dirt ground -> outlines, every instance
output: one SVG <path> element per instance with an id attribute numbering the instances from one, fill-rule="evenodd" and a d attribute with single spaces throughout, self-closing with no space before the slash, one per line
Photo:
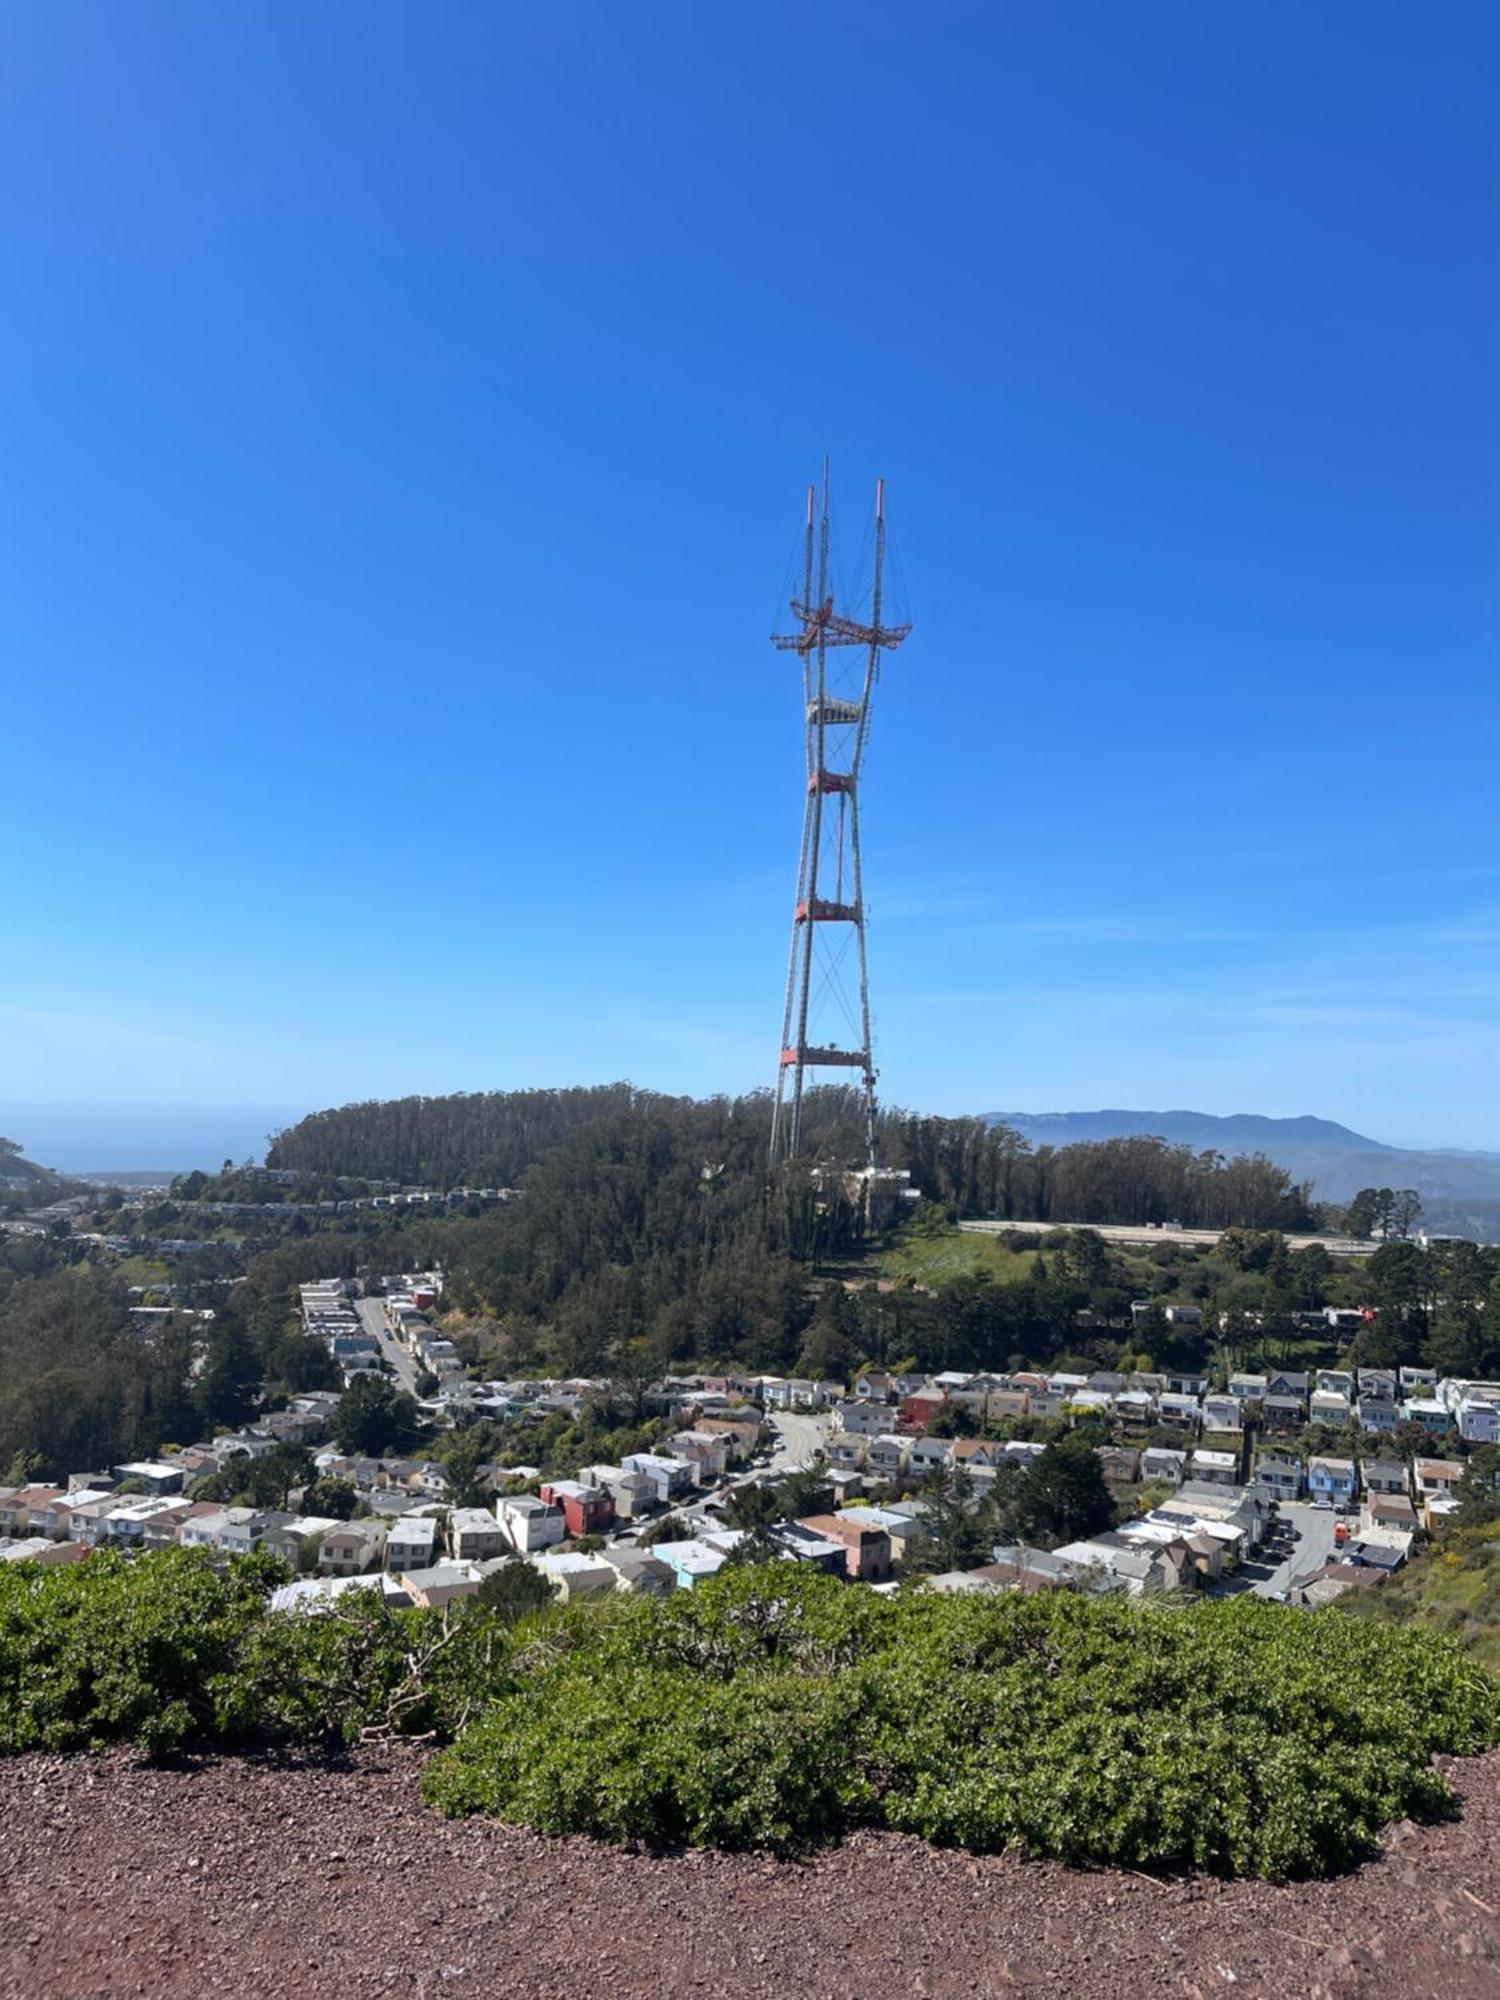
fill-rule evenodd
<path id="1" fill-rule="evenodd" d="M 344 1764 L 227 1758 L 156 1770 L 125 1754 L 73 1759 L 29 1757 L 0 1764 L 0 1994 L 21 1996 L 394 1995 L 520 1995 L 571 2000 L 657 1995 L 826 1996 L 1070 1995 L 1079 2000 L 1210 1996 L 1500 2000 L 1500 1753 L 1451 1768 L 1465 1811 L 1452 1825 L 1393 1828 L 1384 1857 L 1341 1881 L 1278 1888 L 974 1859 L 892 1836 L 863 1836 L 803 1864 L 723 1855 L 651 1856 L 435 1817 L 417 1797 L 418 1754 L 405 1749 L 363 1753 Z"/>

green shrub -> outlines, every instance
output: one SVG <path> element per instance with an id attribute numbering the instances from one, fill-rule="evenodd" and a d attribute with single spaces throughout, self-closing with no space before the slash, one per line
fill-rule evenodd
<path id="1" fill-rule="evenodd" d="M 1372 1850 L 1384 1822 L 1452 1810 L 1433 1753 L 1473 1753 L 1500 1739 L 1498 1684 L 1443 1638 L 1330 1613 L 1302 1614 L 1246 1597 L 1176 1609 L 1079 1596 L 882 1596 L 783 1564 L 743 1567 L 664 1602 L 618 1598 L 512 1616 L 472 1602 L 443 1612 L 393 1610 L 376 1592 L 347 1591 L 327 1615 L 271 1613 L 268 1593 L 285 1571 L 265 1557 L 218 1563 L 205 1552 L 172 1549 L 136 1559 L 101 1552 L 74 1566 L 0 1565 L 0 1753 L 134 1741 L 150 1753 L 261 1737 L 318 1742 L 404 1732 L 451 1742 L 424 1773 L 425 1795 L 448 1814 L 490 1812 L 549 1833 L 737 1848 L 801 1849 L 869 1824 L 977 1850 L 1272 1876 L 1332 1872 Z"/>
<path id="2" fill-rule="evenodd" d="M 0 1751 L 63 1750 L 117 1740 L 137 1741 L 152 1754 L 167 1751 L 197 1736 L 238 1737 L 257 1720 L 237 1668 L 247 1634 L 265 1617 L 266 1591 L 286 1573 L 273 1559 L 250 1557 L 217 1571 L 203 1552 L 169 1549 L 136 1561 L 109 1551 L 65 1567 L 18 1563 L 0 1566 Z"/>
<path id="3" fill-rule="evenodd" d="M 1382 1825 L 1395 1816 L 1432 1817 L 1451 1808 L 1450 1794 L 1429 1763 L 1435 1751 L 1472 1753 L 1500 1737 L 1500 1690 L 1441 1641 L 1241 1599 L 1171 1610 L 1078 1596 L 879 1596 L 780 1565 L 737 1570 L 662 1605 L 634 1602 L 578 1635 L 566 1654 L 518 1671 L 491 1711 L 427 1768 L 425 1795 L 448 1814 L 487 1811 L 551 1833 L 586 1832 L 617 1840 L 792 1848 L 829 1840 L 858 1825 L 881 1825 L 976 1850 L 1276 1877 L 1334 1871 L 1372 1850 Z"/>
<path id="4" fill-rule="evenodd" d="M 392 1607 L 377 1590 L 350 1590 L 325 1613 L 267 1614 L 247 1632 L 238 1660 L 237 1688 L 262 1732 L 298 1741 L 353 1742 L 368 1734 L 406 1734 L 450 1738 L 513 1682 L 508 1670 L 509 1639 L 501 1623 L 462 1603 L 445 1612 Z"/>
<path id="5" fill-rule="evenodd" d="M 0 1751 L 65 1750 L 128 1740 L 157 1755 L 190 1743 L 238 1742 L 258 1735 L 297 1741 L 354 1741 L 366 1732 L 451 1736 L 514 1681 L 509 1671 L 510 1636 L 502 1622 L 458 1606 L 450 1613 L 392 1609 L 376 1591 L 346 1591 L 327 1614 L 271 1613 L 268 1593 L 287 1576 L 282 1564 L 259 1555 L 218 1563 L 206 1551 L 171 1548 L 137 1558 L 101 1551 L 69 1567 L 0 1564 Z"/>

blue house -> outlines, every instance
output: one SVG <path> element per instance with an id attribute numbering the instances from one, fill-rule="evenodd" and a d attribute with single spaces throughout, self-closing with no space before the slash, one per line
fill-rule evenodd
<path id="1" fill-rule="evenodd" d="M 1312 1457 L 1308 1464 L 1308 1489 L 1312 1500 L 1325 1499 L 1336 1505 L 1354 1502 L 1357 1496 L 1357 1482 L 1353 1460 L 1328 1457 Z"/>

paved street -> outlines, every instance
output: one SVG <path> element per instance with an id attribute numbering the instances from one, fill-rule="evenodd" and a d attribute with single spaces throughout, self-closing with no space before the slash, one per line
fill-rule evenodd
<path id="1" fill-rule="evenodd" d="M 415 1363 L 390 1333 L 384 1314 L 384 1302 L 379 1297 L 354 1300 L 355 1308 L 367 1332 L 376 1338 L 384 1358 L 393 1370 L 401 1388 L 415 1396 L 417 1372 Z"/>
<path id="2" fill-rule="evenodd" d="M 1058 1229 L 1083 1226 L 1107 1241 L 1133 1246 L 1157 1246 L 1166 1243 L 1212 1248 L 1219 1239 L 1220 1231 L 1165 1225 L 1160 1227 L 1098 1224 L 1075 1225 L 1064 1222 L 1012 1221 L 964 1219 L 958 1225 L 961 1231 L 992 1234 L 1011 1232 L 1041 1236 Z M 1368 1257 L 1372 1243 L 1336 1235 L 1298 1234 L 1288 1238 L 1293 1250 L 1319 1244 L 1333 1256 Z"/>
<path id="3" fill-rule="evenodd" d="M 1244 1592 L 1268 1596 L 1284 1597 L 1294 1578 L 1300 1580 L 1326 1562 L 1333 1553 L 1335 1526 L 1343 1517 L 1331 1510 L 1317 1509 L 1305 1503 L 1281 1503 L 1273 1539 L 1254 1561 L 1247 1562 L 1219 1586 L 1215 1594 L 1229 1595 Z"/>
<path id="4" fill-rule="evenodd" d="M 811 1464 L 826 1448 L 829 1419 L 786 1412 L 774 1412 L 768 1419 L 774 1438 L 773 1454 L 770 1465 L 771 1472 L 779 1476 Z"/>

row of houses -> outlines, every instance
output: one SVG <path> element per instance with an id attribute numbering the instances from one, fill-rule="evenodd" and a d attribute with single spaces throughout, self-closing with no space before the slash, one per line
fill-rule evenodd
<path id="1" fill-rule="evenodd" d="M 318 1577 L 300 1578 L 272 1600 L 282 1608 L 320 1609 L 355 1580 L 412 1603 L 431 1605 L 476 1592 L 502 1562 L 519 1558 L 530 1564 L 563 1600 L 619 1589 L 657 1593 L 693 1588 L 719 1571 L 748 1536 L 741 1530 L 706 1525 L 697 1534 L 643 1548 L 621 1547 L 586 1551 L 554 1546 L 562 1527 L 556 1502 L 523 1499 L 498 1502 L 493 1516 L 482 1510 L 460 1510 L 449 1519 L 449 1559 L 435 1563 L 431 1550 L 411 1550 L 390 1531 L 383 1571 L 374 1577 L 324 1564 Z M 917 1502 L 904 1509 L 849 1508 L 784 1524 L 770 1530 L 776 1554 L 852 1581 L 883 1585 L 891 1576 L 893 1552 L 925 1532 Z M 510 1548 L 496 1545 L 508 1534 Z"/>
<path id="2" fill-rule="evenodd" d="M 390 1330 L 422 1366 L 441 1382 L 455 1379 L 463 1373 L 463 1365 L 456 1344 L 434 1328 L 427 1316 L 436 1305 L 442 1291 L 442 1273 L 437 1270 L 386 1277 L 380 1284 L 384 1295 L 383 1311 Z"/>
<path id="3" fill-rule="evenodd" d="M 1267 1433 L 1293 1434 L 1313 1424 L 1388 1433 L 1409 1422 L 1439 1436 L 1455 1431 L 1469 1444 L 1500 1441 L 1500 1384 L 1439 1378 L 1431 1368 L 1398 1369 L 1232 1372 L 1225 1390 L 1213 1390 L 1206 1379 L 1189 1374 L 1107 1371 L 1020 1371 L 1003 1375 L 950 1371 L 918 1378 L 869 1373 L 856 1379 L 852 1393 L 829 1405 L 836 1429 L 869 1435 L 892 1429 L 892 1406 L 902 1428 L 923 1428 L 945 1412 L 956 1412 L 976 1423 L 1090 1414 L 1129 1426 L 1173 1425 L 1187 1431 L 1237 1433 L 1252 1419 Z"/>
<path id="4" fill-rule="evenodd" d="M 460 1561 L 483 1561 L 510 1554 L 531 1554 L 563 1542 L 569 1531 L 562 1503 L 528 1495 L 497 1498 L 493 1509 L 462 1508 L 449 1511 L 434 1503 L 391 1519 L 365 1518 L 348 1521 L 284 1511 L 189 1500 L 168 1492 L 143 1497 L 34 1485 L 0 1492 L 0 1538 L 146 1551 L 175 1544 L 235 1556 L 262 1551 L 279 1556 L 296 1571 L 312 1567 L 325 1576 L 346 1577 L 377 1569 L 404 1571 L 426 1567 L 445 1553 Z"/>
<path id="5" fill-rule="evenodd" d="M 339 1369 L 346 1387 L 358 1374 L 379 1372 L 383 1364 L 378 1341 L 365 1328 L 351 1302 L 347 1285 L 336 1278 L 305 1283 L 298 1289 L 303 1334 L 322 1343 Z"/>
<path id="6" fill-rule="evenodd" d="M 225 1470 L 238 1461 L 267 1457 L 285 1444 L 310 1444 L 325 1436 L 337 1396 L 331 1392 L 306 1392 L 283 1411 L 267 1412 L 252 1425 L 177 1449 L 159 1460 L 132 1461 L 69 1475 L 65 1484 L 0 1488 L 0 1536 L 14 1532 L 15 1519 L 34 1505 L 51 1510 L 42 1533 L 54 1539 L 85 1539 L 85 1525 L 117 1511 L 122 1524 L 139 1502 L 181 1497 L 196 1480 Z M 128 1529 L 111 1530 L 104 1538 L 128 1538 Z M 67 1532 L 75 1519 L 79 1526 L 76 1537 Z"/>
<path id="7" fill-rule="evenodd" d="M 314 1218 L 354 1213 L 364 1209 L 384 1209 L 450 1207 L 479 1203 L 492 1204 L 513 1198 L 516 1190 L 466 1187 L 444 1190 L 414 1188 L 392 1189 L 387 1192 L 314 1201 L 267 1202 L 177 1199 L 173 1205 L 198 1213 L 234 1217 L 264 1217 L 272 1219 Z"/>
<path id="8" fill-rule="evenodd" d="M 577 1490 L 562 1494 L 564 1504 L 579 1510 L 577 1517 L 601 1496 L 607 1497 L 613 1518 L 629 1523 L 688 1499 L 694 1491 L 715 1487 L 730 1471 L 745 1464 L 756 1448 L 762 1426 L 758 1416 L 723 1417 L 699 1416 L 691 1428 L 673 1434 L 658 1451 L 626 1454 L 618 1464 L 600 1463 L 581 1467 L 575 1482 L 562 1483 Z M 556 1481 L 550 1490 L 562 1491 Z"/>
<path id="9" fill-rule="evenodd" d="M 620 1464 L 587 1466 L 577 1478 L 542 1480 L 539 1493 L 498 1493 L 490 1507 L 446 1508 L 451 1485 L 443 1465 L 429 1460 L 351 1459 L 329 1448 L 314 1456 L 318 1473 L 351 1481 L 374 1509 L 372 1517 L 353 1521 L 184 1499 L 182 1458 L 126 1465 L 65 1488 L 40 1485 L 0 1490 L 0 1538 L 134 1549 L 180 1544 L 240 1555 L 264 1548 L 300 1570 L 312 1565 L 324 1576 L 345 1577 L 379 1569 L 402 1572 L 427 1567 L 440 1553 L 460 1562 L 481 1562 L 512 1554 L 537 1555 L 570 1540 L 599 1534 L 689 1499 L 695 1490 L 713 1487 L 754 1449 L 759 1421 L 703 1419 L 703 1427 L 672 1436 L 669 1451 L 628 1454 Z M 520 1468 L 510 1476 L 535 1475 L 535 1468 Z"/>
<path id="10" fill-rule="evenodd" d="M 1169 1501 L 1113 1529 L 1046 1551 L 1020 1544 L 996 1546 L 989 1561 L 968 1571 L 944 1573 L 928 1580 L 928 1587 L 945 1592 L 994 1592 L 1075 1589 L 1132 1596 L 1157 1596 L 1211 1588 L 1261 1549 L 1271 1528 L 1271 1501 L 1252 1490 L 1189 1481 Z"/>
<path id="11" fill-rule="evenodd" d="M 1294 1454 L 1263 1449 L 1254 1456 L 1254 1485 L 1277 1500 L 1294 1502 L 1306 1499 L 1345 1510 L 1373 1498 L 1399 1502 L 1402 1508 L 1409 1508 L 1414 1526 L 1420 1513 L 1423 1524 L 1433 1528 L 1454 1510 L 1466 1463 L 1460 1459 L 1417 1457 L 1409 1467 L 1404 1460 L 1313 1455 L 1303 1460 Z"/>
<path id="12" fill-rule="evenodd" d="M 943 1591 L 987 1592 L 1078 1589 L 1140 1597 L 1213 1589 L 1263 1550 L 1274 1524 L 1273 1498 L 1255 1487 L 1188 1481 L 1166 1502 L 1113 1529 L 1046 1551 L 1019 1545 L 997 1547 L 987 1564 L 930 1578 L 928 1586 Z M 1295 1576 L 1282 1594 L 1288 1602 L 1319 1604 L 1351 1587 L 1369 1587 L 1406 1562 L 1419 1526 L 1409 1501 L 1371 1493 L 1361 1507 L 1357 1523 L 1341 1528 L 1337 1554 L 1303 1576 Z"/>
<path id="13" fill-rule="evenodd" d="M 275 1610 L 311 1613 L 326 1611 L 350 1590 L 378 1590 L 394 1607 L 439 1609 L 458 1600 L 478 1595 L 486 1579 L 508 1565 L 524 1562 L 546 1581 L 554 1597 L 566 1602 L 621 1591 L 664 1597 L 679 1585 L 675 1572 L 652 1551 L 621 1549 L 588 1554 L 567 1550 L 544 1551 L 526 1557 L 462 1558 L 364 1574 L 303 1576 L 275 1591 L 271 1601 Z"/>

